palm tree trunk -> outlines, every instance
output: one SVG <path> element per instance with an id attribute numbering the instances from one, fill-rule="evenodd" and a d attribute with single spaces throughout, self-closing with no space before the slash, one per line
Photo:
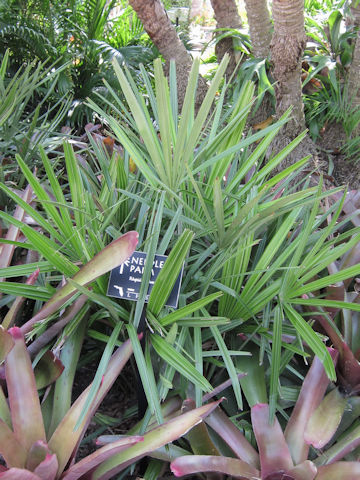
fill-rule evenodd
<path id="1" fill-rule="evenodd" d="M 242 25 L 241 18 L 240 18 L 235 0 L 211 0 L 211 4 L 214 11 L 218 29 L 227 28 L 236 29 L 240 29 Z M 232 38 L 224 38 L 217 43 L 215 50 L 218 62 L 220 62 L 226 53 L 231 57 L 226 72 L 227 76 L 233 72 L 237 62 L 233 46 L 233 42 Z M 220 36 L 223 32 L 219 32 Z"/>
<path id="2" fill-rule="evenodd" d="M 191 21 L 194 17 L 201 16 L 203 5 L 203 0 L 192 0 L 191 2 L 190 15 L 189 17 Z"/>
<path id="3" fill-rule="evenodd" d="M 354 47 L 353 56 L 348 75 L 348 83 L 349 99 L 354 109 L 360 109 L 360 3 L 356 7 L 356 2 L 353 2 L 351 9 L 351 11 L 354 23 L 354 26 L 358 28 L 357 36 L 354 40 Z M 360 135 L 360 122 L 353 133 L 354 135 Z"/>
<path id="4" fill-rule="evenodd" d="M 188 75 L 192 65 L 192 58 L 188 53 L 184 45 L 179 38 L 177 33 L 168 16 L 161 0 L 129 0 L 129 3 L 137 14 L 150 38 L 168 63 L 174 59 L 176 66 L 179 104 L 182 105 L 188 81 Z M 204 80 L 200 79 L 197 94 L 197 103 L 200 103 L 206 91 L 206 85 Z"/>
<path id="5" fill-rule="evenodd" d="M 301 78 L 302 58 L 306 40 L 304 25 L 304 0 L 273 0 L 272 5 L 274 31 L 270 47 L 272 66 L 272 72 L 275 79 L 276 105 L 276 117 L 278 118 L 291 106 L 292 110 L 290 119 L 275 138 L 270 148 L 271 154 L 275 154 L 285 147 L 300 133 L 305 130 L 305 119 L 303 107 Z M 310 168 L 319 170 L 319 160 L 315 146 L 310 137 L 306 136 L 302 142 L 279 164 L 275 171 L 280 171 L 308 155 L 312 155 Z M 299 173 L 293 184 L 305 177 L 303 173 Z M 311 182 L 316 181 L 316 176 L 312 176 Z"/>
<path id="6" fill-rule="evenodd" d="M 251 43 L 252 43 L 252 52 L 255 58 L 267 58 L 270 52 L 270 45 L 272 34 L 270 16 L 266 0 L 245 0 L 246 11 L 249 27 Z"/>
<path id="7" fill-rule="evenodd" d="M 292 119 L 287 125 L 287 131 L 291 132 L 292 139 L 305 128 L 305 121 L 303 107 L 301 81 L 301 73 L 302 57 L 305 45 L 304 14 L 304 0 L 273 0 L 273 10 L 274 32 L 271 44 L 271 58 L 273 66 L 273 72 L 276 82 L 276 113 L 279 118 L 291 105 L 293 108 L 292 115 Z"/>

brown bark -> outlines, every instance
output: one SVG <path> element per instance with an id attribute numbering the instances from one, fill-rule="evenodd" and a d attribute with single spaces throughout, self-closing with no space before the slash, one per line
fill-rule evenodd
<path id="1" fill-rule="evenodd" d="M 256 59 L 264 59 L 270 56 L 270 46 L 272 35 L 272 26 L 270 18 L 270 15 L 267 4 L 267 0 L 245 0 L 245 4 L 249 29 L 252 53 Z M 253 111 L 250 118 L 250 124 L 255 125 L 260 124 L 270 117 L 274 113 L 271 95 L 267 92 L 264 97 L 260 106 L 255 113 Z"/>
<path id="2" fill-rule="evenodd" d="M 301 74 L 302 58 L 306 40 L 304 25 L 304 0 L 273 0 L 272 5 L 274 31 L 270 47 L 272 66 L 272 72 L 275 80 L 276 104 L 276 117 L 279 118 L 291 106 L 292 110 L 290 119 L 275 138 L 269 152 L 275 154 L 284 148 L 299 134 L 305 130 L 305 118 L 303 108 L 301 81 Z M 306 136 L 304 140 L 296 147 L 275 170 L 280 171 L 308 155 L 312 154 L 312 160 L 309 166 L 310 170 L 319 168 L 319 160 L 316 154 L 316 148 L 310 137 Z M 295 183 L 305 176 L 301 174 L 296 178 Z M 316 181 L 316 176 L 313 176 L 312 181 Z"/>
<path id="3" fill-rule="evenodd" d="M 271 29 L 271 22 L 266 0 L 245 0 L 246 11 L 249 27 L 250 36 L 252 47 L 252 52 L 255 58 L 267 58 L 270 52 L 270 45 L 272 34 Z"/>
<path id="4" fill-rule="evenodd" d="M 353 109 L 360 109 L 360 4 L 356 6 L 354 1 L 351 9 L 352 17 L 354 21 L 354 26 L 359 28 L 357 35 L 355 39 L 354 47 L 353 56 L 348 75 L 348 83 L 349 99 L 352 105 Z M 355 132 L 352 133 L 360 136 L 360 124 L 355 128 Z"/>
<path id="5" fill-rule="evenodd" d="M 211 0 L 211 4 L 213 9 L 218 29 L 225 28 L 240 29 L 242 25 L 241 19 L 238 13 L 237 6 L 234 0 Z M 233 46 L 233 40 L 230 38 L 224 38 L 216 44 L 215 50 L 218 62 L 220 63 L 225 54 L 229 53 L 230 60 L 226 72 L 226 76 L 229 77 L 233 72 L 237 63 L 237 56 Z M 224 32 L 219 32 L 219 36 Z"/>
<path id="6" fill-rule="evenodd" d="M 276 113 L 278 118 L 291 106 L 293 106 L 292 119 L 288 124 L 287 130 L 291 130 L 293 138 L 305 128 L 305 120 L 303 108 L 301 81 L 301 71 L 302 57 L 305 45 L 304 14 L 304 0 L 273 0 L 273 10 L 274 32 L 271 44 L 271 57 L 273 68 L 273 74 L 276 81 Z"/>
<path id="7" fill-rule="evenodd" d="M 203 4 L 203 0 L 193 0 L 191 1 L 190 16 L 189 15 L 190 20 L 191 20 L 197 16 L 200 16 L 202 12 Z"/>
<path id="8" fill-rule="evenodd" d="M 182 105 L 188 81 L 188 77 L 192 64 L 192 59 L 185 47 L 179 38 L 177 33 L 166 12 L 161 0 L 129 0 L 129 3 L 137 14 L 150 38 L 168 63 L 173 59 L 176 64 L 177 79 L 179 104 Z M 206 84 L 204 80 L 200 78 L 197 93 L 197 104 L 200 103 L 206 91 Z"/>

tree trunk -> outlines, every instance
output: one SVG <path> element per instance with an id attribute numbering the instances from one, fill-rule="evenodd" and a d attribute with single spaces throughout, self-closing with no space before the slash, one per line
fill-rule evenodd
<path id="1" fill-rule="evenodd" d="M 252 52 L 255 58 L 267 58 L 270 52 L 270 44 L 272 35 L 271 28 L 271 22 L 266 0 L 245 0 L 246 11 L 249 27 L 250 36 L 252 47 Z"/>
<path id="2" fill-rule="evenodd" d="M 252 53 L 256 59 L 264 59 L 270 56 L 270 46 L 272 35 L 272 26 L 270 18 L 270 15 L 267 4 L 267 0 L 245 0 L 245 4 L 248 22 L 251 43 Z M 257 110 L 252 112 L 249 120 L 251 125 L 253 126 L 264 123 L 273 113 L 273 101 L 270 93 L 266 91 L 261 104 Z"/>
<path id="3" fill-rule="evenodd" d="M 235 0 L 211 0 L 211 4 L 214 11 L 218 29 L 224 28 L 239 29 L 241 28 L 242 24 L 236 5 Z M 235 51 L 234 51 L 232 38 L 224 38 L 216 44 L 215 50 L 218 62 L 220 63 L 225 54 L 229 53 L 230 59 L 226 72 L 227 78 L 231 75 L 235 68 L 237 63 L 237 56 Z M 219 36 L 224 32 L 219 32 Z"/>
<path id="4" fill-rule="evenodd" d="M 191 2 L 190 15 L 189 17 L 191 21 L 194 17 L 201 16 L 202 12 L 203 4 L 203 0 L 193 0 Z"/>
<path id="5" fill-rule="evenodd" d="M 305 119 L 303 107 L 301 77 L 302 58 L 306 40 L 304 25 L 304 0 L 273 0 L 272 5 L 274 32 L 270 47 L 273 75 L 276 82 L 275 86 L 276 98 L 276 117 L 279 118 L 288 108 L 292 107 L 291 118 L 275 138 L 271 147 L 271 153 L 275 154 L 284 148 L 299 134 L 305 130 Z M 316 148 L 310 137 L 306 136 L 304 140 L 283 160 L 276 170 L 280 171 L 308 155 L 312 154 L 312 163 L 309 168 L 319 170 L 319 160 L 316 154 Z M 316 176 L 311 176 L 311 182 L 317 183 Z M 301 174 L 296 178 L 295 183 L 305 176 Z"/>
<path id="6" fill-rule="evenodd" d="M 176 67 L 179 105 L 182 105 L 188 81 L 188 77 L 192 64 L 192 58 L 188 53 L 184 45 L 179 38 L 177 33 L 166 12 L 161 0 L 129 0 L 129 3 L 137 14 L 150 38 L 168 63 L 171 59 L 175 61 Z M 204 80 L 200 77 L 197 92 L 196 104 L 200 104 L 207 90 L 206 84 Z"/>
<path id="7" fill-rule="evenodd" d="M 273 74 L 276 81 L 276 113 L 278 118 L 291 106 L 293 106 L 292 116 L 292 120 L 288 122 L 287 127 L 293 138 L 305 128 L 305 120 L 303 108 L 301 81 L 301 71 L 302 57 L 305 45 L 304 14 L 304 0 L 273 0 L 273 10 L 274 32 L 271 44 L 271 58 L 273 66 Z"/>
<path id="8" fill-rule="evenodd" d="M 351 9 L 351 11 L 354 23 L 354 26 L 358 28 L 357 35 L 354 41 L 354 47 L 353 56 L 348 75 L 348 83 L 349 99 L 354 109 L 360 109 L 360 2 L 356 7 L 355 4 L 357 2 L 353 2 Z M 355 129 L 354 134 L 358 136 L 360 135 L 360 122 Z"/>

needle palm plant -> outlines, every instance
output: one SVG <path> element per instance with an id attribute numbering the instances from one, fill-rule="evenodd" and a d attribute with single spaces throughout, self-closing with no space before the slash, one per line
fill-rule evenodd
<path id="1" fill-rule="evenodd" d="M 345 196 L 332 204 L 328 212 L 326 199 L 338 191 L 324 191 L 322 186 L 303 189 L 294 193 L 289 190 L 291 175 L 299 171 L 306 162 L 306 158 L 271 178 L 272 171 L 302 139 L 301 135 L 274 157 L 266 158 L 268 147 L 288 117 L 289 111 L 276 123 L 254 134 L 243 129 L 253 101 L 253 85 L 246 82 L 231 108 L 224 108 L 226 88 L 222 78 L 228 61 L 225 57 L 217 72 L 199 111 L 195 112 L 195 94 L 199 64 L 194 62 L 182 111 L 178 111 L 175 70 L 171 67 L 168 83 L 158 60 L 154 63 L 155 89 L 144 70 L 142 74 L 148 97 L 143 98 L 127 71 L 113 63 L 126 103 L 113 90 L 112 114 L 103 110 L 93 102 L 88 102 L 104 119 L 137 166 L 138 176 L 153 192 L 164 191 L 166 209 L 181 228 L 189 227 L 195 234 L 183 282 L 183 292 L 198 292 L 199 298 L 208 298 L 215 289 L 224 292 L 219 301 L 215 299 L 200 311 L 205 317 L 215 313 L 230 320 L 225 325 L 212 325 L 209 331 L 196 330 L 187 337 L 199 372 L 203 372 L 211 351 L 204 357 L 203 342 L 212 342 L 214 350 L 213 357 L 220 356 L 235 389 L 238 405 L 242 404 L 230 343 L 234 334 L 245 331 L 262 332 L 262 350 L 267 345 L 273 350 L 275 360 L 272 364 L 270 411 L 275 409 L 281 347 L 294 354 L 303 352 L 302 340 L 320 357 L 330 378 L 335 380 L 335 369 L 322 338 L 314 332 L 299 305 L 306 303 L 302 296 L 331 285 L 335 281 L 350 278 L 360 272 L 357 265 L 336 274 L 323 275 L 328 266 L 351 250 L 358 240 L 358 229 L 343 233 L 338 242 L 337 233 L 340 227 L 337 223 Z M 149 304 L 150 319 L 164 327 L 175 326 L 181 319 L 181 312 L 152 311 Z M 289 334 L 293 340 L 290 344 L 281 343 L 283 334 Z M 178 348 L 184 348 L 184 337 L 177 333 Z M 197 402 L 201 405 L 201 393 L 198 384 L 196 394 Z M 356 310 L 357 306 L 346 301 L 343 307 Z M 323 228 L 329 213 L 333 216 L 331 222 Z M 273 340 L 271 346 L 265 334 L 269 334 Z M 327 302 L 318 298 L 318 304 Z M 319 275 L 318 280 L 312 281 L 314 276 Z"/>

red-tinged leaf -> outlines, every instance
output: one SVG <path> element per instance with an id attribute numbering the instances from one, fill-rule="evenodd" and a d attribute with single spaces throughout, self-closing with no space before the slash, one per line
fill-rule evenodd
<path id="1" fill-rule="evenodd" d="M 193 427 L 189 432 L 186 437 L 187 440 L 190 444 L 192 452 L 196 455 L 216 456 L 220 455 L 219 451 L 213 442 L 209 434 L 208 429 L 205 423 L 201 422 L 200 424 Z M 192 410 L 196 408 L 196 404 L 194 400 L 189 398 L 184 400 L 181 411 L 184 413 Z"/>
<path id="2" fill-rule="evenodd" d="M 76 424 L 84 406 L 91 387 L 91 385 L 84 391 L 76 401 L 60 423 L 53 434 L 49 442 L 49 447 L 51 451 L 56 452 L 59 464 L 58 474 L 62 473 L 67 464 L 70 459 L 76 452 L 77 447 L 92 417 L 95 413 L 99 405 L 109 390 L 132 354 L 132 348 L 130 340 L 128 340 L 118 348 L 111 358 L 101 386 L 98 392 L 93 404 L 87 413 L 80 427 L 74 432 L 74 428 Z"/>
<path id="3" fill-rule="evenodd" d="M 332 343 L 333 347 L 337 349 L 340 355 L 342 355 L 342 351 L 343 349 L 344 343 L 342 339 L 337 332 L 329 322 L 325 315 L 319 314 L 319 310 L 316 306 L 305 304 L 305 308 L 309 311 L 316 313 L 316 321 L 320 323 L 321 326 L 329 337 Z M 303 294 L 302 297 L 306 302 L 309 298 L 308 294 Z"/>
<path id="4" fill-rule="evenodd" d="M 130 231 L 115 240 L 106 247 L 76 273 L 73 278 L 73 281 L 82 286 L 85 286 L 97 279 L 97 278 L 123 263 L 134 251 L 138 242 L 138 233 L 134 231 Z M 35 316 L 21 327 L 23 333 L 28 333 L 36 322 L 43 320 L 58 309 L 69 299 L 75 294 L 76 288 L 68 282 L 64 286 L 59 289 L 56 293 L 42 308 Z"/>
<path id="5" fill-rule="evenodd" d="M 229 446 L 237 456 L 240 459 L 249 464 L 256 469 L 260 468 L 259 455 L 253 447 L 234 424 L 219 407 L 206 418 L 206 422 Z"/>
<path id="6" fill-rule="evenodd" d="M 217 401 L 183 414 L 163 424 L 144 434 L 144 441 L 137 444 L 117 454 L 102 464 L 93 472 L 89 476 L 88 480 L 108 480 L 114 478 L 115 475 L 131 464 L 147 455 L 153 451 L 175 440 L 184 435 L 192 428 L 198 424 L 218 406 L 221 401 Z"/>
<path id="7" fill-rule="evenodd" d="M 0 262 L 0 268 L 4 268 L 10 265 L 15 248 L 15 244 L 3 244 L 1 249 Z M 10 225 L 6 236 L 6 240 L 16 241 L 20 232 L 18 227 L 13 226 L 15 225 Z M 25 202 L 29 203 L 31 200 L 33 192 L 32 188 L 28 185 L 21 196 L 21 197 Z M 22 221 L 25 213 L 23 209 L 18 205 L 15 210 L 14 214 L 14 218 L 17 220 Z M 0 282 L 4 280 L 4 278 L 0 278 Z"/>
<path id="8" fill-rule="evenodd" d="M 2 387 L 0 385 L 0 419 L 4 421 L 8 426 L 11 430 L 12 429 L 11 416 L 10 410 L 8 404 L 7 398 L 6 398 Z"/>
<path id="9" fill-rule="evenodd" d="M 344 301 L 345 299 L 345 291 L 346 293 L 345 287 L 343 282 L 338 282 L 337 284 L 331 285 L 326 288 L 326 295 L 324 298 L 327 300 Z M 330 315 L 333 319 L 340 309 L 331 307 L 326 307 L 325 309 Z"/>
<path id="10" fill-rule="evenodd" d="M 221 393 L 226 389 L 232 386 L 233 380 L 230 378 L 217 386 L 210 392 L 207 393 L 203 395 L 203 403 L 205 403 L 209 401 Z M 247 373 L 238 373 L 237 376 L 238 379 L 242 379 L 242 378 L 246 377 Z"/>
<path id="11" fill-rule="evenodd" d="M 85 474 L 96 467 L 103 462 L 112 456 L 133 445 L 144 440 L 144 436 L 134 436 L 132 437 L 126 437 L 119 440 L 115 442 L 108 444 L 80 461 L 68 469 L 62 476 L 62 480 L 77 480 Z"/>
<path id="12" fill-rule="evenodd" d="M 334 435 L 340 423 L 348 400 L 340 393 L 337 387 L 327 394 L 310 418 L 306 426 L 304 434 L 304 438 L 307 443 L 319 449 L 323 448 L 331 439 Z"/>
<path id="13" fill-rule="evenodd" d="M 318 473 L 315 480 L 356 480 L 360 478 L 360 462 L 341 461 L 330 464 L 318 467 Z"/>
<path id="14" fill-rule="evenodd" d="M 26 469 L 31 470 L 29 471 L 34 471 L 37 466 L 42 462 L 45 460 L 46 456 L 50 454 L 50 452 L 48 446 L 45 442 L 41 441 L 36 441 L 31 447 L 28 453 L 27 461 L 26 462 Z"/>
<path id="15" fill-rule="evenodd" d="M 17 439 L 13 432 L 4 421 L 0 419 L 0 453 L 5 460 L 8 467 L 24 467 L 26 462 L 27 452 L 21 443 Z"/>
<path id="16" fill-rule="evenodd" d="M 305 443 L 304 435 L 305 429 L 309 419 L 321 402 L 328 386 L 329 380 L 325 372 L 322 362 L 316 356 L 303 382 L 297 401 L 285 430 L 285 437 L 295 464 L 299 464 L 308 459 L 309 445 Z M 333 349 L 328 350 L 335 364 L 339 354 Z"/>
<path id="17" fill-rule="evenodd" d="M 347 392 L 351 393 L 352 389 L 356 390 L 356 388 L 360 383 L 360 365 L 353 353 L 349 347 L 343 340 L 342 342 L 337 370 L 338 377 L 338 381 L 343 387 Z"/>
<path id="18" fill-rule="evenodd" d="M 39 476 L 27 470 L 26 470 L 19 468 L 12 468 L 2 473 L 0 473 L 0 479 L 3 480 L 42 480 Z"/>
<path id="19" fill-rule="evenodd" d="M 253 479 L 259 478 L 259 471 L 242 460 L 228 457 L 204 455 L 185 455 L 174 460 L 169 467 L 176 477 L 198 473 L 209 472 L 215 472 L 229 475 L 233 478 L 254 480 Z"/>
<path id="20" fill-rule="evenodd" d="M 270 474 L 265 477 L 264 478 L 263 476 L 264 480 L 294 480 L 294 477 L 293 477 L 287 473 L 282 470 L 280 470 Z"/>
<path id="21" fill-rule="evenodd" d="M 352 190 L 347 192 L 346 199 L 343 205 L 343 211 L 349 216 L 354 213 L 356 213 L 360 206 L 360 192 L 357 190 Z M 360 226 L 360 220 L 358 215 L 353 215 L 351 218 L 352 223 L 356 226 Z M 336 200 L 340 199 L 343 195 L 342 191 L 337 193 L 333 194 Z"/>
<path id="22" fill-rule="evenodd" d="M 308 460 L 307 460 L 296 466 L 288 472 L 290 476 L 291 476 L 296 480 L 313 480 L 316 478 L 317 472 L 317 468 L 314 464 L 314 463 Z"/>
<path id="23" fill-rule="evenodd" d="M 29 450 L 34 443 L 39 440 L 46 441 L 45 432 L 40 404 L 33 371 L 30 358 L 26 348 L 23 335 L 18 327 L 13 327 L 9 331 L 13 338 L 14 342 L 14 346 L 7 356 L 5 362 L 5 370 L 8 393 L 13 429 L 15 434 L 26 450 Z"/>
<path id="24" fill-rule="evenodd" d="M 164 421 L 168 421 L 178 415 L 182 404 L 182 400 L 177 395 L 165 401 L 161 406 L 161 410 L 163 415 Z M 139 422 L 126 433 L 129 435 L 138 434 L 142 427 L 142 421 Z M 109 440 L 109 436 L 101 436 L 97 438 L 97 445 L 102 445 L 110 442 L 114 440 Z M 148 426 L 146 430 L 148 431 L 152 429 L 158 425 L 156 421 L 154 416 L 152 416 L 149 422 Z"/>
<path id="25" fill-rule="evenodd" d="M 37 364 L 34 370 L 36 385 L 37 389 L 39 390 L 49 385 L 55 381 L 60 376 L 64 369 L 64 366 L 58 357 L 55 356 L 53 352 L 47 351 L 41 358 Z"/>
<path id="26" fill-rule="evenodd" d="M 325 316 L 317 313 L 316 318 L 329 337 L 333 345 L 339 353 L 339 356 L 337 368 L 337 378 L 338 382 L 347 392 L 351 393 L 360 382 L 360 366 L 352 351 L 346 343 L 329 322 Z M 318 308 L 314 306 L 308 305 L 307 309 L 314 312 L 318 312 Z M 307 299 L 307 294 L 302 296 Z"/>
<path id="27" fill-rule="evenodd" d="M 56 454 L 47 454 L 44 460 L 38 465 L 34 471 L 35 474 L 42 480 L 55 480 L 58 468 L 58 463 L 57 459 Z"/>
<path id="28" fill-rule="evenodd" d="M 5 316 L 3 321 L 2 326 L 6 329 L 10 328 L 15 323 L 16 317 L 22 305 L 25 300 L 25 297 L 16 297 L 9 310 Z M 28 277 L 25 283 L 28 285 L 34 285 L 37 279 L 41 269 L 38 268 Z"/>
<path id="29" fill-rule="evenodd" d="M 260 456 L 260 461 L 262 478 L 265 478 L 269 475 L 278 471 L 287 471 L 294 467 L 288 446 L 287 446 L 285 438 L 280 425 L 276 417 L 271 425 L 269 422 L 269 404 L 256 404 L 251 409 L 251 416 L 252 424 L 257 443 Z"/>
<path id="30" fill-rule="evenodd" d="M 2 363 L 5 359 L 7 355 L 13 347 L 14 346 L 14 342 L 12 337 L 1 325 L 0 327 L 0 363 Z"/>
<path id="31" fill-rule="evenodd" d="M 44 347 L 54 338 L 58 335 L 63 328 L 74 318 L 88 300 L 88 296 L 83 294 L 78 297 L 65 311 L 58 319 L 54 324 L 49 327 L 40 335 L 27 347 L 31 358 L 32 358 Z"/>

